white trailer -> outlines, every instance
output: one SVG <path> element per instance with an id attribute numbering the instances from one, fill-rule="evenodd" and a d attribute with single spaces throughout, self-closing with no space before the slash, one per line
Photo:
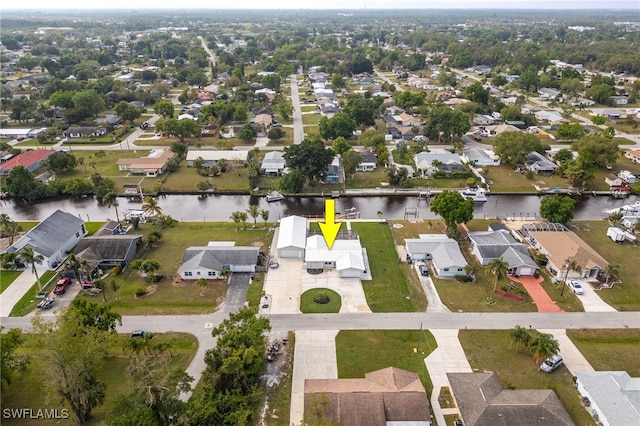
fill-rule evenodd
<path id="1" fill-rule="evenodd" d="M 626 238 L 624 231 L 616 227 L 609 227 L 607 230 L 607 235 L 612 241 L 619 242 L 623 242 Z"/>

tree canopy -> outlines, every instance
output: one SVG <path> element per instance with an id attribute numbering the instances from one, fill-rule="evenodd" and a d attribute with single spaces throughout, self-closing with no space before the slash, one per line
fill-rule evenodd
<path id="1" fill-rule="evenodd" d="M 547 195 L 542 198 L 540 205 L 540 216 L 553 223 L 567 224 L 573 218 L 576 201 L 570 197 L 558 195 Z"/>
<path id="2" fill-rule="evenodd" d="M 334 139 L 341 136 L 345 138 L 348 138 L 352 136 L 357 127 L 356 122 L 350 115 L 345 112 L 340 112 L 335 114 L 333 118 L 322 117 L 319 124 L 319 133 L 322 138 L 327 139 Z"/>
<path id="3" fill-rule="evenodd" d="M 514 165 L 519 164 L 523 164 L 528 154 L 534 151 L 544 154 L 544 148 L 542 144 L 534 135 L 528 134 L 524 134 L 520 132 L 504 132 L 497 136 L 494 145 L 494 151 L 500 158 L 503 163 Z"/>
<path id="4" fill-rule="evenodd" d="M 283 156 L 287 166 L 292 170 L 299 170 L 301 174 L 306 180 L 313 181 L 322 179 L 328 167 L 331 163 L 335 155 L 332 149 L 325 146 L 319 138 L 305 138 L 300 144 L 289 146 L 285 148 Z"/>
<path id="5" fill-rule="evenodd" d="M 440 215 L 444 220 L 447 227 L 447 235 L 451 237 L 457 236 L 457 227 L 459 223 L 465 223 L 473 219 L 474 202 L 472 199 L 463 197 L 459 192 L 444 190 L 443 192 L 435 196 L 430 205 L 430 210 L 435 213 Z"/>

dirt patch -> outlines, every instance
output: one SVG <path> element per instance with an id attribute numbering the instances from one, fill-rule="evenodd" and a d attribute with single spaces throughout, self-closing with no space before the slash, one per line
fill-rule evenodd
<path id="1" fill-rule="evenodd" d="M 525 303 L 528 301 L 525 297 L 499 289 L 496 289 L 493 293 L 500 297 L 504 299 L 509 300 L 520 303 Z"/>
<path id="2" fill-rule="evenodd" d="M 255 241 L 250 244 L 250 245 L 256 247 L 260 247 L 264 244 L 263 243 L 259 241 Z"/>

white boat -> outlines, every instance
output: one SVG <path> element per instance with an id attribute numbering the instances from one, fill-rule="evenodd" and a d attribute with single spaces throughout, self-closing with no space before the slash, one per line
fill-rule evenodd
<path id="1" fill-rule="evenodd" d="M 463 197 L 472 199 L 476 202 L 486 202 L 487 200 L 486 194 L 486 190 L 482 188 L 474 187 L 470 187 L 460 192 Z"/>
<path id="2" fill-rule="evenodd" d="M 282 200 L 284 197 L 281 193 L 277 192 L 273 191 L 275 192 L 271 192 L 266 195 L 266 201 L 269 202 L 273 202 Z"/>

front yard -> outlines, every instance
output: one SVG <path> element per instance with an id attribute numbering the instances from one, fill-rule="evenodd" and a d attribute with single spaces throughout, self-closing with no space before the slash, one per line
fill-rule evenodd
<path id="1" fill-rule="evenodd" d="M 640 377 L 640 357 L 637 356 L 640 352 L 640 330 L 636 329 L 579 329 L 581 330 L 567 329 L 567 335 L 597 371 L 626 371 L 633 377 Z"/>

